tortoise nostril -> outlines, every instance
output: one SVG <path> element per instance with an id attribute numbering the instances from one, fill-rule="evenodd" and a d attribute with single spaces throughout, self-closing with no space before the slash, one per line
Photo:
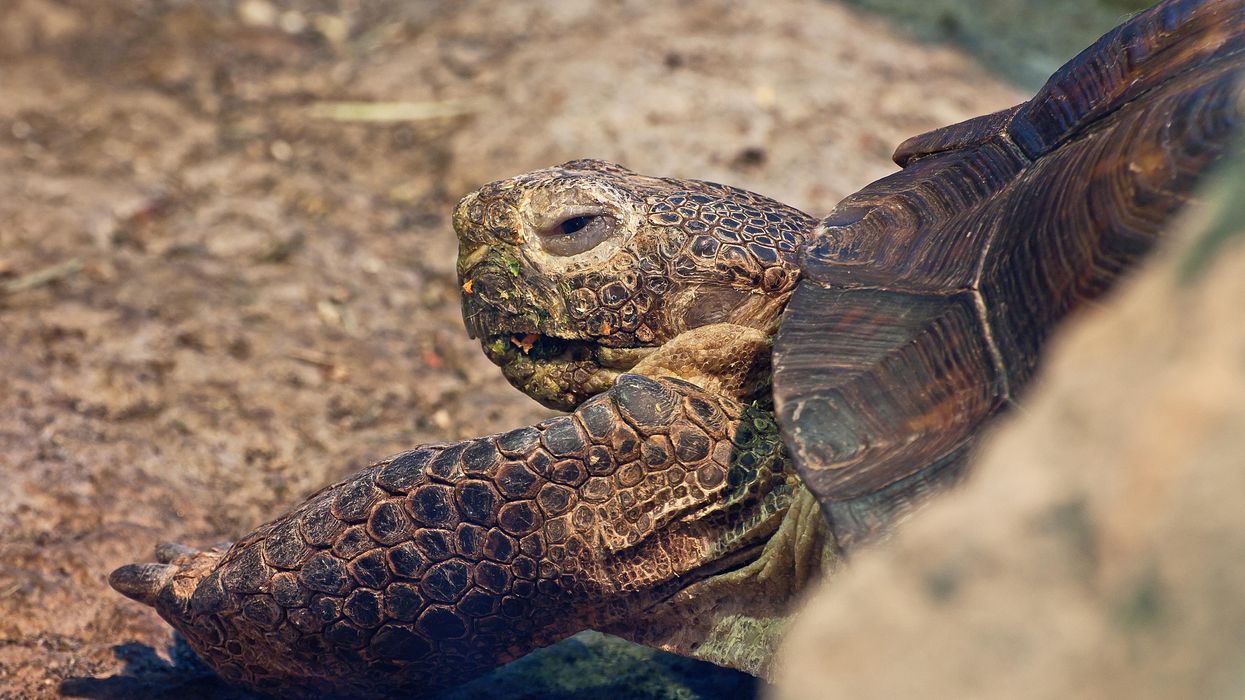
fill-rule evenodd
<path id="1" fill-rule="evenodd" d="M 490 250 L 490 246 L 486 244 L 477 246 L 467 251 L 465 244 L 460 247 L 458 265 L 458 269 L 465 279 L 473 268 L 486 258 Z"/>

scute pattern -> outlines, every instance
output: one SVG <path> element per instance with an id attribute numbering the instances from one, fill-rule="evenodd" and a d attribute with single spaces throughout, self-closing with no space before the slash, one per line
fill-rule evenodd
<path id="1" fill-rule="evenodd" d="M 1055 73 L 1033 99 L 1022 105 L 1007 131 L 1029 158 L 1036 158 L 1085 131 L 1114 110 L 1178 76 L 1182 71 L 1203 69 L 1218 61 L 1230 61 L 1245 48 L 1244 7 L 1239 0 L 1168 0 L 1146 11 L 1113 29 Z"/>
<path id="2" fill-rule="evenodd" d="M 876 533 L 842 524 L 862 521 L 863 512 L 896 511 L 941 478 L 938 469 L 958 472 L 981 425 L 1013 402 L 1033 374 L 1044 343 L 1060 319 L 1101 294 L 1151 247 L 1237 133 L 1243 120 L 1242 79 L 1245 74 L 1245 4 L 1239 0 L 1170 0 L 1127 21 L 1057 72 L 1031 102 L 909 140 L 895 154 L 904 169 L 847 198 L 823 221 L 803 252 L 804 281 L 792 299 L 775 345 L 774 400 L 805 484 L 819 495 L 842 545 Z"/>
<path id="3" fill-rule="evenodd" d="M 185 635 L 197 652 L 229 680 L 268 690 L 365 696 L 396 692 L 420 693 L 451 684 L 588 626 L 614 624 L 668 595 L 667 588 L 680 573 L 683 585 L 696 578 L 696 565 L 718 557 L 722 528 L 740 530 L 791 477 L 772 416 L 677 382 L 625 375 L 617 388 L 588 402 L 577 413 L 507 433 L 449 446 L 432 446 L 399 455 L 318 493 L 285 517 L 262 527 L 223 554 L 184 602 L 174 597 L 158 606 L 159 612 Z M 658 533 L 678 515 L 688 522 Z M 723 500 L 739 506 L 722 510 Z"/>
<path id="4" fill-rule="evenodd" d="M 790 208 L 743 190 L 714 183 L 703 183 L 700 191 L 678 191 L 648 198 L 649 222 L 663 230 L 660 259 L 668 261 L 669 270 L 658 270 L 662 277 L 685 283 L 710 282 L 775 293 L 790 291 L 798 280 L 797 251 L 809 229 L 802 217 L 793 216 Z"/>

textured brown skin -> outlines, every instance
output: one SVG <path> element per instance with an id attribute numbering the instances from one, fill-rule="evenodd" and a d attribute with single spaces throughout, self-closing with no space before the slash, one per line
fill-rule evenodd
<path id="1" fill-rule="evenodd" d="M 605 162 L 579 161 L 489 185 L 464 200 L 455 213 L 466 324 L 512 383 L 543 403 L 575 413 L 502 435 L 402 454 L 314 495 L 305 504 L 219 553 L 163 548 L 160 564 L 132 565 L 113 573 L 113 587 L 156 608 L 227 680 L 284 693 L 375 695 L 396 691 L 418 693 L 452 684 L 587 626 L 646 635 L 645 613 L 663 608 L 691 588 L 732 579 L 730 570 L 759 560 L 783 536 L 786 510 L 808 491 L 797 481 L 765 399 L 769 340 L 794 293 L 778 339 L 774 392 L 786 438 L 805 483 L 821 498 L 841 545 L 884 528 L 905 506 L 958 472 L 976 431 L 1030 375 L 1039 349 L 1056 320 L 1100 292 L 1148 246 L 1222 149 L 1240 115 L 1235 82 L 1244 34 L 1241 2 L 1170 2 L 1129 21 L 1060 71 L 1034 102 L 909 141 L 896 156 L 906 169 L 848 199 L 821 223 L 770 199 L 717 184 L 646 177 Z M 586 215 L 595 223 L 563 234 L 561 227 Z M 695 382 L 627 375 L 629 369 Z"/>
<path id="2" fill-rule="evenodd" d="M 609 162 L 582 160 L 492 183 L 465 198 L 453 216 L 460 239 L 459 274 L 464 289 L 463 312 L 468 332 L 482 340 L 485 351 L 514 385 L 548 406 L 568 410 L 605 388 L 648 353 L 690 330 L 723 323 L 754 329 L 769 337 L 777 328 L 781 311 L 799 279 L 797 251 L 816 220 L 793 208 L 744 190 L 708 182 L 644 176 Z M 593 248 L 569 256 L 557 253 L 555 226 L 585 211 L 598 212 L 614 226 L 616 233 Z M 768 365 L 753 369 L 740 365 L 732 370 L 764 376 L 764 381 L 751 383 L 768 389 Z M 511 340 L 531 334 L 541 337 L 528 352 Z M 566 341 L 550 346 L 553 337 Z"/>
<path id="3" fill-rule="evenodd" d="M 769 340 L 798 278 L 794 257 L 812 217 L 757 195 L 712 183 L 643 177 L 611 163 L 580 161 L 485 186 L 462 201 L 455 214 L 466 324 L 514 384 L 545 404 L 575 411 L 532 427 L 451 445 L 426 446 L 382 462 L 309 498 L 304 504 L 219 552 L 164 548 L 159 563 L 124 567 L 112 576 L 114 588 L 154 607 L 223 678 L 242 685 L 289 694 L 374 697 L 396 692 L 420 694 L 470 679 L 499 664 L 589 627 L 647 639 L 644 614 L 718 573 L 758 560 L 800 487 L 768 406 Z M 580 213 L 586 204 L 616 220 L 596 244 L 582 251 L 546 241 L 538 218 L 551 214 L 554 224 Z M 800 561 L 793 579 L 812 580 L 819 564 Z M 629 368 L 698 382 L 624 373 Z M 800 586 L 785 586 L 782 595 L 793 599 Z"/>
<path id="4" fill-rule="evenodd" d="M 253 532 L 222 553 L 194 554 L 155 599 L 155 607 L 224 678 L 238 684 L 286 693 L 367 696 L 398 692 L 417 694 L 473 678 L 481 672 L 587 627 L 615 626 L 705 576 L 725 553 L 762 542 L 769 531 L 753 527 L 767 500 L 783 499 L 796 487 L 770 415 L 677 382 L 627 375 L 614 389 L 585 403 L 571 415 L 506 433 L 450 445 L 422 447 L 377 464 L 314 495 L 295 510 Z M 750 533 L 732 542 L 723 533 Z"/>

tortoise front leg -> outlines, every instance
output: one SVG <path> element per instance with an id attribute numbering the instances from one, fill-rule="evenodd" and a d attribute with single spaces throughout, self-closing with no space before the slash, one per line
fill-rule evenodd
<path id="1" fill-rule="evenodd" d="M 379 463 L 317 493 L 293 511 L 257 529 L 226 550 L 205 552 L 163 547 L 157 553 L 163 564 L 131 564 L 112 573 L 112 587 L 155 608 L 223 678 L 246 686 L 284 692 L 369 696 L 397 691 L 421 693 L 468 680 L 493 667 L 590 626 L 603 627 L 669 598 L 672 593 L 713 573 L 705 565 L 762 541 L 773 531 L 795 485 L 780 443 L 767 414 L 681 382 L 624 375 L 611 390 L 585 403 L 572 414 L 510 432 L 449 445 L 422 447 Z"/>

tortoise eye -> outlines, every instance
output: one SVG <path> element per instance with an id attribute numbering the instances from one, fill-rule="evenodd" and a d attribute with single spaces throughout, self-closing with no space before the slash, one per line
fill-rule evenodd
<path id="1" fill-rule="evenodd" d="M 547 252 L 560 256 L 572 256 L 591 250 L 612 236 L 618 228 L 618 221 L 608 214 L 581 214 L 569 217 L 541 232 L 539 236 L 541 245 Z"/>
<path id="2" fill-rule="evenodd" d="M 587 227 L 592 217 L 586 216 L 577 216 L 563 221 L 559 226 L 562 233 L 567 235 L 575 233 L 582 230 Z"/>

